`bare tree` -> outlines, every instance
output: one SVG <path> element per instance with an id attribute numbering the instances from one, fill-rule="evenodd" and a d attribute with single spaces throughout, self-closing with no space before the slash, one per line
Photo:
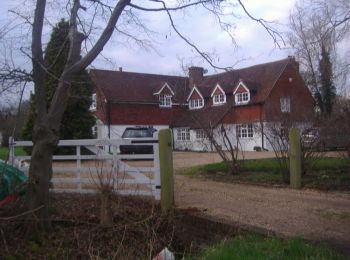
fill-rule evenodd
<path id="1" fill-rule="evenodd" d="M 333 66 L 333 70 L 334 74 L 332 79 L 339 83 L 346 81 L 346 73 L 349 62 L 341 60 L 337 53 L 337 49 L 338 43 L 345 41 L 349 35 L 350 29 L 350 6 L 349 1 L 343 0 L 339 1 L 333 0 L 329 1 L 323 0 L 308 0 L 297 2 L 290 16 L 290 31 L 288 38 L 289 43 L 294 50 L 297 57 L 300 63 L 302 71 L 302 75 L 306 84 L 314 95 L 323 95 L 323 91 L 321 87 L 321 77 L 322 73 L 319 69 L 319 65 L 321 60 L 322 49 L 326 49 L 331 57 L 330 61 Z"/>
<path id="2" fill-rule="evenodd" d="M 74 75 L 85 69 L 101 52 L 115 30 L 119 39 L 127 39 L 126 44 L 131 41 L 144 47 L 149 46 L 147 39 L 141 37 L 140 35 L 150 36 L 151 32 L 146 26 L 141 13 L 163 13 L 168 17 L 172 30 L 206 61 L 213 67 L 218 68 L 208 54 L 200 50 L 190 39 L 180 32 L 172 16 L 177 11 L 184 11 L 193 7 L 202 7 L 215 17 L 222 28 L 229 32 L 231 23 L 224 22 L 219 18 L 223 15 L 234 16 L 236 5 L 228 1 L 215 0 L 175 1 L 171 4 L 158 0 L 152 0 L 134 3 L 130 0 L 109 1 L 97 0 L 87 0 L 55 1 L 37 0 L 32 20 L 29 15 L 20 15 L 32 27 L 30 53 L 25 48 L 21 51 L 32 60 L 32 72 L 30 76 L 34 82 L 35 96 L 36 119 L 33 129 L 33 144 L 32 157 L 29 172 L 27 199 L 29 209 L 41 209 L 34 212 L 33 218 L 38 220 L 39 227 L 46 228 L 51 227 L 48 214 L 49 194 L 49 185 L 52 174 L 52 154 L 58 143 L 58 133 L 69 95 L 70 83 Z M 68 58 L 61 75 L 56 76 L 57 86 L 51 103 L 47 104 L 46 98 L 45 77 L 52 76 L 50 69 L 44 66 L 43 50 L 44 42 L 44 24 L 55 24 L 50 22 L 50 10 L 56 10 L 60 4 L 66 11 L 70 25 L 68 38 L 69 44 L 69 51 Z M 271 36 L 276 44 L 281 40 L 279 33 L 273 29 L 268 21 L 255 18 L 244 6 L 242 1 L 238 1 L 238 7 L 242 8 L 246 15 L 264 27 Z M 100 33 L 96 33 L 95 27 L 101 28 Z M 98 17 L 102 18 L 97 24 L 96 20 Z M 85 3 L 87 7 L 83 6 L 81 2 Z M 50 4 L 52 8 L 48 8 Z"/>

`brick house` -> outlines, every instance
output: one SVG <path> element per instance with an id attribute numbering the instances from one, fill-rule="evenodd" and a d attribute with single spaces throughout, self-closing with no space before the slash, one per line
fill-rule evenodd
<path id="1" fill-rule="evenodd" d="M 270 144 L 263 138 L 264 124 L 271 122 L 278 122 L 287 117 L 302 123 L 314 114 L 314 101 L 310 93 L 299 75 L 299 65 L 292 56 L 285 59 L 249 67 L 206 76 L 204 74 L 204 69 L 200 67 L 190 67 L 188 77 L 149 74 L 119 71 L 91 70 L 90 74 L 96 88 L 95 101 L 93 108 L 96 112 L 97 122 L 97 138 L 120 138 L 126 127 L 143 126 L 152 126 L 156 129 L 169 128 L 173 130 L 174 148 L 181 150 L 213 150 L 205 136 L 203 129 L 224 127 L 228 129 L 232 139 L 239 138 L 243 150 L 253 150 L 255 146 L 270 150 Z"/>

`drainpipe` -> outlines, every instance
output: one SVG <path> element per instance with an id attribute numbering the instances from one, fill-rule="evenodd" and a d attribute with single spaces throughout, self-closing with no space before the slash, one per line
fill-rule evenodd
<path id="1" fill-rule="evenodd" d="M 266 150 L 265 149 L 264 144 L 264 127 L 262 117 L 263 106 L 261 104 L 260 106 L 260 122 L 261 130 L 262 146 L 262 151 Z"/>
<path id="2" fill-rule="evenodd" d="M 174 151 L 175 147 L 175 140 L 174 136 L 173 127 L 169 125 L 169 128 L 171 132 L 172 138 L 172 148 Z"/>
<path id="3" fill-rule="evenodd" d="M 111 128 L 110 130 L 111 126 L 111 103 L 108 99 L 107 102 L 107 107 L 106 111 L 107 115 L 107 119 L 108 133 L 108 139 L 111 139 Z M 110 154 L 111 150 L 111 146 L 109 145 L 108 145 L 108 151 Z"/>
<path id="4" fill-rule="evenodd" d="M 110 131 L 111 125 L 111 105 L 110 101 L 107 101 L 107 110 L 106 108 L 107 112 L 106 110 L 107 115 L 107 119 L 108 133 L 108 139 L 110 139 L 111 135 L 111 129 Z"/>

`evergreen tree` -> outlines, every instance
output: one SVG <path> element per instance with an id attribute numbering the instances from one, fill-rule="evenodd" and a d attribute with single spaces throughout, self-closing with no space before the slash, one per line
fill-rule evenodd
<path id="1" fill-rule="evenodd" d="M 67 108 L 62 119 L 59 135 L 60 139 L 85 139 L 92 138 L 92 128 L 95 123 L 95 118 L 89 110 L 92 101 L 91 98 L 93 90 L 93 86 L 88 73 L 84 70 L 75 77 L 71 84 Z M 68 54 L 69 41 L 68 37 L 69 23 L 62 19 L 54 28 L 49 42 L 46 48 L 45 53 L 44 62 L 48 72 L 45 79 L 45 85 L 48 106 L 53 98 L 53 94 L 58 84 L 58 78 L 62 73 Z M 34 96 L 32 94 L 29 116 L 22 133 L 23 138 L 30 141 L 32 137 L 32 131 L 35 119 L 35 109 L 33 100 Z"/>
<path id="2" fill-rule="evenodd" d="M 322 91 L 316 93 L 315 96 L 316 101 L 322 113 L 327 115 L 331 114 L 333 105 L 334 104 L 334 100 L 336 96 L 336 91 L 335 87 L 333 83 L 333 75 L 332 64 L 330 58 L 329 51 L 327 51 L 325 46 L 322 43 L 321 52 L 321 59 L 319 63 L 320 81 L 321 86 L 320 90 Z"/>

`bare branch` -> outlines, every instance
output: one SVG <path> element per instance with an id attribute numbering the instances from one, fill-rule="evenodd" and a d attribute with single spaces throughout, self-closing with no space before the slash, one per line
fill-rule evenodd
<path id="1" fill-rule="evenodd" d="M 281 48 L 279 41 L 280 39 L 282 42 L 284 46 L 285 44 L 285 42 L 283 38 L 279 32 L 270 26 L 271 22 L 265 20 L 260 18 L 257 18 L 250 14 L 250 13 L 246 8 L 242 2 L 241 0 L 237 0 L 239 4 L 242 8 L 243 10 L 249 18 L 263 26 L 264 28 L 268 33 L 274 41 L 275 44 L 280 48 Z"/>

